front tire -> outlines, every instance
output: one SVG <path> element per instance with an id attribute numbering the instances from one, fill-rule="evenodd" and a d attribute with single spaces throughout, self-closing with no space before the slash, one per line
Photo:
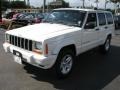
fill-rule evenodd
<path id="1" fill-rule="evenodd" d="M 72 50 L 69 50 L 65 49 L 60 52 L 55 65 L 56 73 L 58 78 L 64 78 L 68 76 L 72 71 L 74 64 L 75 55 Z"/>

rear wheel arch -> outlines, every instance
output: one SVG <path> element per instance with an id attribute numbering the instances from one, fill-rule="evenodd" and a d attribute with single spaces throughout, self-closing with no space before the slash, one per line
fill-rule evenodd
<path id="1" fill-rule="evenodd" d="M 108 38 L 112 39 L 110 38 L 112 38 L 112 34 L 108 34 L 107 37 Z"/>
<path id="2" fill-rule="evenodd" d="M 100 45 L 100 51 L 103 55 L 104 54 L 108 53 L 110 49 L 110 45 L 112 36 L 112 34 L 108 34 L 105 40 L 104 44 Z"/>

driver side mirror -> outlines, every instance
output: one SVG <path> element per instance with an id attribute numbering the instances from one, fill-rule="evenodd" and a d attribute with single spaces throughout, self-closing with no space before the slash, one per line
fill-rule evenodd
<path id="1" fill-rule="evenodd" d="M 96 25 L 96 23 L 94 22 L 90 22 L 86 23 L 84 28 L 87 29 L 94 29 Z"/>

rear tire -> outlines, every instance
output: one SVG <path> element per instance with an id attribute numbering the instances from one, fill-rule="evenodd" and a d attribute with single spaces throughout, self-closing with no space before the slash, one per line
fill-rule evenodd
<path id="1" fill-rule="evenodd" d="M 111 36 L 108 36 L 104 44 L 100 46 L 100 50 L 102 54 L 107 54 L 110 50 L 111 38 Z"/>
<path id="2" fill-rule="evenodd" d="M 75 55 L 72 50 L 65 49 L 60 52 L 55 65 L 55 68 L 57 76 L 59 79 L 67 77 L 69 74 L 70 76 L 70 74 L 72 71 L 74 64 Z"/>

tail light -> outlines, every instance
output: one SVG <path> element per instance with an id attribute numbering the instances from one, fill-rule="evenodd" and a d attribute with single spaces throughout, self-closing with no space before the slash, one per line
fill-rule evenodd
<path id="1" fill-rule="evenodd" d="M 47 56 L 48 52 L 48 44 L 46 44 L 45 47 L 45 53 Z"/>

